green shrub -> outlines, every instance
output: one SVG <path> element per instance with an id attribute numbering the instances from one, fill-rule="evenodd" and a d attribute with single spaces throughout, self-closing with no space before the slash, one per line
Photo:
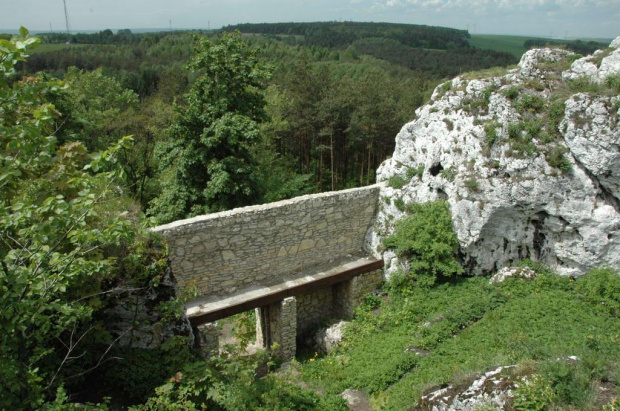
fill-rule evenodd
<path id="1" fill-rule="evenodd" d="M 388 185 L 393 188 L 398 189 L 400 189 L 405 185 L 406 181 L 404 177 L 400 175 L 392 175 L 388 180 Z"/>
<path id="2" fill-rule="evenodd" d="M 520 158 L 528 158 L 539 151 L 538 147 L 534 144 L 532 140 L 537 137 L 541 130 L 541 123 L 537 120 L 527 120 L 517 123 L 510 123 L 508 126 L 508 135 L 510 139 L 511 155 Z"/>
<path id="3" fill-rule="evenodd" d="M 479 184 L 477 180 L 472 178 L 464 181 L 464 184 L 467 189 L 472 192 L 478 192 L 480 191 Z"/>
<path id="4" fill-rule="evenodd" d="M 580 77 L 576 79 L 567 81 L 566 83 L 570 91 L 574 93 L 583 93 L 596 94 L 600 92 L 602 87 L 598 84 L 588 77 Z"/>
<path id="5" fill-rule="evenodd" d="M 105 392 L 113 393 L 115 397 L 119 396 L 132 404 L 145 401 L 153 392 L 156 387 L 160 385 L 176 371 L 181 368 L 184 363 L 193 359 L 187 342 L 184 338 L 177 336 L 165 342 L 162 347 L 154 350 L 122 348 L 115 349 L 111 354 L 119 360 L 111 363 L 103 372 L 106 388 Z"/>
<path id="6" fill-rule="evenodd" d="M 620 316 L 620 275 L 616 270 L 606 268 L 602 269 L 593 269 L 581 277 L 576 282 L 576 287 L 577 291 L 590 301 L 607 304 L 613 315 Z"/>
<path id="7" fill-rule="evenodd" d="M 364 296 L 364 300 L 362 304 L 363 308 L 369 310 L 373 310 L 379 308 L 381 305 L 381 298 L 375 295 L 371 294 L 367 294 Z"/>
<path id="8" fill-rule="evenodd" d="M 448 203 L 444 201 L 437 201 L 420 204 L 410 203 L 407 208 L 412 214 L 397 222 L 394 234 L 384 239 L 384 245 L 389 248 L 393 248 L 397 255 L 402 258 L 406 258 L 409 262 L 410 268 L 409 276 L 417 282 L 432 286 L 439 277 L 447 277 L 463 274 L 464 271 L 457 258 L 457 253 L 459 246 L 458 240 L 452 228 L 452 221 Z"/>
<path id="9" fill-rule="evenodd" d="M 416 167 L 411 167 L 407 169 L 406 175 L 407 179 L 411 180 L 412 178 L 416 176 L 420 178 L 421 179 L 423 175 L 425 168 L 424 164 L 420 164 Z"/>
<path id="10" fill-rule="evenodd" d="M 572 169 L 572 165 L 567 156 L 568 151 L 565 147 L 561 146 L 552 146 L 547 152 L 545 157 L 547 162 L 550 166 L 558 169 L 564 174 L 569 173 Z"/>
<path id="11" fill-rule="evenodd" d="M 394 199 L 394 205 L 399 211 L 404 212 L 406 208 L 406 207 L 405 203 L 403 199 L 399 197 L 399 198 Z"/>
<path id="12" fill-rule="evenodd" d="M 536 94 L 523 94 L 516 104 L 516 108 L 521 112 L 525 112 L 538 113 L 542 111 L 545 106 L 545 102 L 544 98 Z"/>
<path id="13" fill-rule="evenodd" d="M 155 390 L 155 395 L 146 402 L 132 409 L 133 411 L 186 410 L 190 411 L 207 409 L 248 411 L 255 410 L 271 411 L 288 410 L 304 410 L 304 411 L 329 409 L 346 411 L 346 405 L 342 399 L 326 396 L 320 397 L 311 391 L 285 381 L 273 375 L 269 375 L 265 378 L 257 378 L 256 367 L 266 360 L 264 354 L 244 357 L 237 354 L 229 354 L 202 362 L 188 363 L 165 383 Z"/>
<path id="14" fill-rule="evenodd" d="M 523 130 L 523 124 L 521 123 L 509 123 L 507 129 L 508 135 L 510 139 L 517 139 L 521 137 L 521 134 Z"/>
<path id="15" fill-rule="evenodd" d="M 519 87 L 515 86 L 511 86 L 511 87 L 503 91 L 504 96 L 510 100 L 513 100 L 517 98 L 519 94 L 520 90 Z"/>
<path id="16" fill-rule="evenodd" d="M 543 411 L 548 409 L 555 399 L 555 396 L 550 382 L 540 375 L 536 374 L 525 378 L 516 390 L 513 405 L 513 409 L 519 411 Z"/>
<path id="17" fill-rule="evenodd" d="M 549 134 L 556 138 L 561 137 L 561 134 L 559 130 L 559 126 L 564 116 L 565 106 L 565 102 L 558 100 L 552 102 L 549 106 L 547 113 L 547 120 L 546 129 Z"/>
<path id="18" fill-rule="evenodd" d="M 441 177 L 451 182 L 453 182 L 455 178 L 456 174 L 456 170 L 452 167 L 448 167 L 448 168 L 441 170 L 439 174 Z"/>
<path id="19" fill-rule="evenodd" d="M 448 130 L 448 131 L 452 131 L 454 128 L 454 124 L 450 119 L 446 118 L 444 118 L 443 121 L 445 123 Z"/>
<path id="20" fill-rule="evenodd" d="M 592 395 L 591 388 L 591 379 L 588 371 L 583 365 L 570 360 L 559 360 L 555 359 L 546 362 L 541 368 L 541 373 L 546 380 L 550 382 L 556 399 L 563 404 L 568 404 L 576 406 L 584 406 L 590 399 Z"/>
<path id="21" fill-rule="evenodd" d="M 616 73 L 608 76 L 605 80 L 605 84 L 609 87 L 611 88 L 614 93 L 620 93 L 620 73 Z"/>
<path id="22" fill-rule="evenodd" d="M 487 123 L 484 128 L 485 132 L 485 138 L 486 146 L 491 148 L 493 144 L 494 144 L 498 137 L 497 128 L 501 126 L 498 122 L 494 121 L 493 122 Z"/>

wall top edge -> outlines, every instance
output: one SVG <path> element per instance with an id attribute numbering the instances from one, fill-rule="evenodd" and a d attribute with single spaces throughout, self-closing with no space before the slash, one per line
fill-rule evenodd
<path id="1" fill-rule="evenodd" d="M 381 189 L 386 183 L 378 183 L 373 185 L 343 190 L 304 195 L 285 200 L 264 204 L 242 207 L 226 211 L 197 216 L 154 227 L 150 229 L 151 232 L 160 233 L 165 233 L 183 227 L 191 226 L 197 223 L 211 221 L 223 218 L 232 217 L 253 212 L 264 211 L 281 208 L 302 203 L 309 200 L 333 197 L 350 194 L 360 193 L 366 191 L 370 192 Z"/>

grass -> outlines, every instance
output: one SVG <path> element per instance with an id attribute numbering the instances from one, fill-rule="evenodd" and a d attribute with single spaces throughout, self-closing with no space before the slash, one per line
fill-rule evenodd
<path id="1" fill-rule="evenodd" d="M 545 274 L 534 280 L 508 279 L 504 283 L 490 285 L 487 278 L 459 278 L 428 288 L 403 287 L 392 289 L 378 311 L 362 305 L 358 310 L 357 317 L 347 331 L 347 341 L 339 350 L 325 357 L 316 357 L 300 365 L 302 379 L 315 389 L 334 395 L 348 388 L 360 389 L 370 393 L 376 410 L 408 410 L 414 405 L 426 389 L 463 378 L 491 367 L 524 363 L 554 390 L 554 405 L 560 408 L 592 409 L 597 382 L 611 383 L 614 396 L 620 396 L 620 322 L 618 318 L 617 279 L 610 277 L 592 274 L 577 280 Z M 576 365 L 558 363 L 557 358 L 564 358 L 573 354 L 581 359 Z M 425 349 L 428 355 L 415 355 L 414 349 Z"/>

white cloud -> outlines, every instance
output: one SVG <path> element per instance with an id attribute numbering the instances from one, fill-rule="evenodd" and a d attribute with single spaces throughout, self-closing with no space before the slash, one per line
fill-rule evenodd
<path id="1" fill-rule="evenodd" d="M 542 10 L 565 9 L 577 9 L 585 7 L 604 7 L 613 5 L 618 6 L 618 0 L 406 0 L 407 4 L 427 9 L 447 9 L 458 8 L 481 9 L 528 10 Z M 384 0 L 386 5 L 391 5 L 395 0 Z"/>

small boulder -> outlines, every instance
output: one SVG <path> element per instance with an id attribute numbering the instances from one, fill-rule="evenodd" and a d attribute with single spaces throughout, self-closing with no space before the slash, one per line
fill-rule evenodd
<path id="1" fill-rule="evenodd" d="M 529 280 L 536 279 L 537 273 L 528 267 L 505 267 L 500 270 L 494 275 L 492 277 L 489 282 L 490 284 L 499 283 L 510 277 L 515 277 L 524 279 Z"/>
<path id="2" fill-rule="evenodd" d="M 343 337 L 344 327 L 349 323 L 346 321 L 340 321 L 334 324 L 333 324 L 328 327 L 320 329 L 315 335 L 312 342 L 316 349 L 324 353 L 328 353 L 334 350 L 339 344 Z"/>
<path id="3" fill-rule="evenodd" d="M 363 391 L 352 389 L 348 389 L 339 395 L 347 402 L 348 410 L 357 411 L 372 411 L 369 401 L 368 396 Z"/>

